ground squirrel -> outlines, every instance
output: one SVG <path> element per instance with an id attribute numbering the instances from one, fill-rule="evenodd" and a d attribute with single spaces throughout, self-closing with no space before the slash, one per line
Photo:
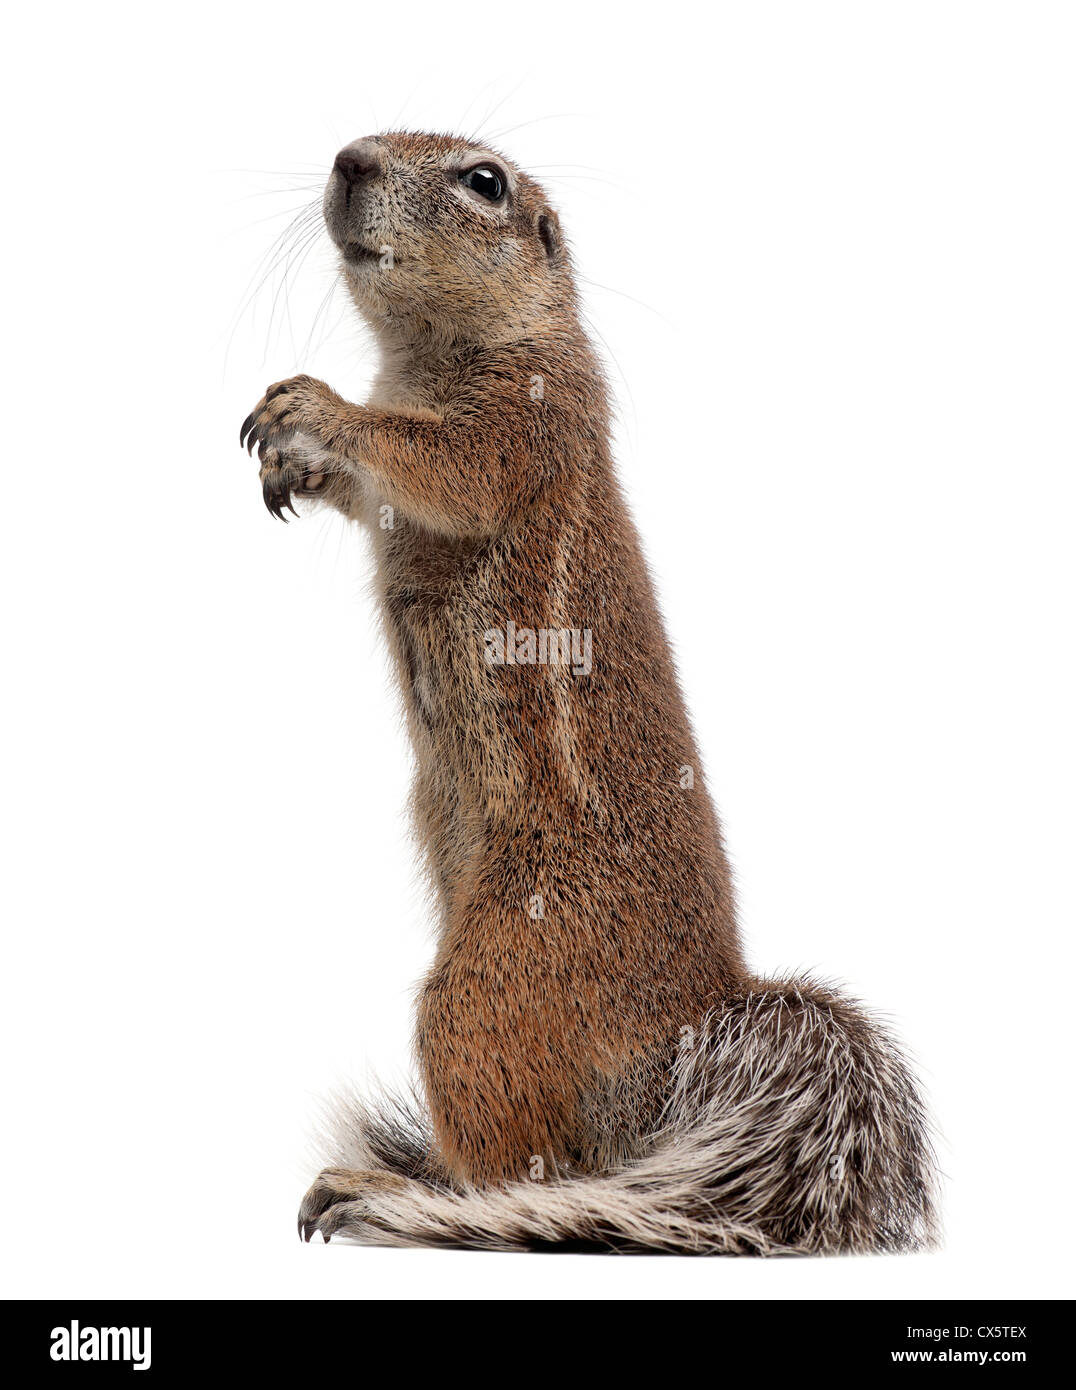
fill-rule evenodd
<path id="1" fill-rule="evenodd" d="M 324 196 L 324 216 L 352 299 L 381 347 L 381 366 L 368 405 L 352 405 L 320 381 L 301 375 L 271 386 L 241 428 L 248 451 L 258 446 L 264 501 L 278 517 L 301 495 L 364 523 L 373 541 L 384 624 L 400 678 L 416 758 L 415 817 L 440 912 L 438 948 L 417 1007 L 416 1048 L 421 1084 L 414 1100 L 354 1101 L 338 1118 L 336 1152 L 301 1204 L 300 1233 L 344 1234 L 369 1243 L 529 1248 L 551 1245 L 725 1253 L 913 1249 L 934 1239 L 932 1150 L 916 1085 L 896 1045 L 873 1017 L 831 988 L 809 980 L 753 978 L 742 957 L 727 860 L 644 559 L 612 469 L 607 382 L 581 325 L 571 263 L 558 217 L 538 184 L 496 152 L 455 137 L 395 132 L 353 142 L 338 154 Z"/>

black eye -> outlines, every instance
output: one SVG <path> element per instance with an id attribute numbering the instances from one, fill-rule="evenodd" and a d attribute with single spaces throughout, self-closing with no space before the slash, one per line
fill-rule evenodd
<path id="1" fill-rule="evenodd" d="M 499 201 L 505 193 L 505 181 L 500 172 L 491 166 L 480 166 L 461 175 L 461 181 L 468 187 L 491 202 Z"/>

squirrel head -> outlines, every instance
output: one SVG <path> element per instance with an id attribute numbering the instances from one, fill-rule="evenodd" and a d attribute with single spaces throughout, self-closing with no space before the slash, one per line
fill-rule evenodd
<path id="1" fill-rule="evenodd" d="M 326 228 L 339 252 L 347 286 L 360 312 L 375 327 L 409 339 L 427 338 L 446 341 L 511 339 L 549 331 L 575 315 L 575 293 L 570 263 L 557 216 L 540 186 L 501 155 L 462 139 L 443 135 L 395 132 L 359 139 L 339 151 L 324 194 Z"/>

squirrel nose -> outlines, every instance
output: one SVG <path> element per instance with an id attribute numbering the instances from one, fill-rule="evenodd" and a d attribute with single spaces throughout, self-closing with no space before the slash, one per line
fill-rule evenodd
<path id="1" fill-rule="evenodd" d="M 380 160 L 378 148 L 374 140 L 364 139 L 350 144 L 340 151 L 336 157 L 334 167 L 349 185 L 370 181 L 383 172 L 383 166 Z"/>

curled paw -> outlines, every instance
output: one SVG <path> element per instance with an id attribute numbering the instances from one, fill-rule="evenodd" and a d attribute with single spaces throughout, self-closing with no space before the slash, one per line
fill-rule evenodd
<path id="1" fill-rule="evenodd" d="M 322 1171 L 302 1200 L 298 1217 L 299 1237 L 308 1243 L 315 1231 L 320 1231 L 325 1242 L 336 1232 L 352 1223 L 364 1220 L 368 1211 L 366 1197 L 373 1193 L 405 1188 L 407 1180 L 392 1173 L 329 1168 Z"/>
<path id="2" fill-rule="evenodd" d="M 301 375 L 273 384 L 241 426 L 240 441 L 251 454 L 256 444 L 264 443 L 281 448 L 298 432 L 316 438 L 320 424 L 324 423 L 327 413 L 339 399 L 325 383 L 307 375 Z"/>
<path id="3" fill-rule="evenodd" d="M 326 471 L 300 450 L 285 450 L 264 443 L 259 446 L 258 454 L 260 466 L 259 474 L 265 504 L 270 513 L 282 520 L 287 521 L 283 513 L 285 508 L 297 517 L 292 501 L 293 492 L 301 496 L 315 496 L 326 482 Z"/>

